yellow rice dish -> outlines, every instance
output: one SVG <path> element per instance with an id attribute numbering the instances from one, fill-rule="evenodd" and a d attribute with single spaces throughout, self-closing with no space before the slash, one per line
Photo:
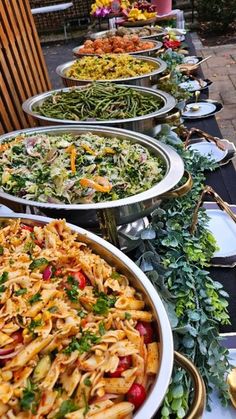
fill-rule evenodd
<path id="1" fill-rule="evenodd" d="M 66 73 L 66 76 L 72 78 L 80 80 L 111 80 L 123 78 L 127 78 L 134 77 L 150 73 L 151 72 L 158 67 L 158 63 L 154 64 L 125 54 L 109 54 L 101 57 L 97 56 L 92 56 L 84 57 L 76 61 L 70 68 Z"/>

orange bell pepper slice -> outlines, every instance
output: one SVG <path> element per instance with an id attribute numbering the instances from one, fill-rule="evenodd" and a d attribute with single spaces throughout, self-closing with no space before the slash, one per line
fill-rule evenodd
<path id="1" fill-rule="evenodd" d="M 112 188 L 112 184 L 105 178 L 100 176 L 96 176 L 94 179 L 94 180 L 86 178 L 84 178 L 80 179 L 80 185 L 83 187 L 91 188 L 99 192 L 104 192 L 102 193 L 110 192 Z"/>
<path id="2" fill-rule="evenodd" d="M 71 170 L 74 175 L 76 172 L 75 159 L 76 161 L 76 149 L 74 145 L 69 146 L 66 150 L 66 151 L 70 153 L 70 160 Z"/>

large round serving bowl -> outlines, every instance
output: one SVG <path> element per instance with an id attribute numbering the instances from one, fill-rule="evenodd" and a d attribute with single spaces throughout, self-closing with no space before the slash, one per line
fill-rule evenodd
<path id="1" fill-rule="evenodd" d="M 142 39 L 154 39 L 160 36 L 166 35 L 165 34 L 165 32 L 163 28 L 159 28 L 162 30 L 156 30 L 156 33 L 145 35 L 139 34 L 139 31 L 144 31 L 146 26 L 146 25 L 143 27 L 135 27 L 131 28 L 119 27 L 118 29 L 114 29 L 102 31 L 90 34 L 89 34 L 87 38 L 92 40 L 99 39 L 111 36 L 116 36 L 116 35 L 120 36 L 129 35 L 133 35 L 133 34 L 137 35 Z M 122 34 L 122 33 L 123 28 L 126 32 Z M 154 29 L 153 27 L 148 27 L 147 25 L 147 28 Z"/>
<path id="2" fill-rule="evenodd" d="M 93 251 L 104 259 L 112 266 L 116 268 L 119 273 L 126 275 L 129 280 L 131 285 L 142 293 L 147 307 L 152 311 L 160 345 L 160 366 L 156 378 L 152 387 L 149 392 L 146 400 L 133 417 L 136 419 L 148 419 L 152 417 L 160 406 L 167 390 L 172 372 L 173 364 L 173 341 L 171 329 L 167 314 L 163 304 L 156 290 L 143 272 L 138 268 L 136 264 L 115 247 L 92 233 L 73 225 L 68 224 L 72 231 L 78 234 L 78 240 L 87 244 Z M 1 222 L 6 223 L 11 219 L 21 219 L 25 225 L 34 225 L 43 226 L 47 224 L 51 221 L 49 218 L 24 214 L 12 214 L 10 215 L 1 216 Z"/>
<path id="3" fill-rule="evenodd" d="M 166 69 L 167 65 L 164 61 L 159 58 L 155 58 L 142 56 L 137 56 L 136 59 L 149 64 L 152 66 L 152 70 L 148 73 L 133 77 L 125 78 L 113 79 L 109 79 L 109 82 L 126 84 L 127 85 L 135 85 L 145 87 L 151 87 L 157 81 L 158 75 L 162 74 Z M 60 65 L 56 68 L 56 72 L 61 78 L 63 83 L 66 87 L 75 86 L 81 86 L 90 83 L 95 80 L 87 79 L 80 79 L 73 77 L 68 77 L 67 74 L 71 67 L 77 60 L 74 60 Z M 108 82 L 108 80 L 97 79 L 96 81 L 100 83 Z"/>
<path id="4" fill-rule="evenodd" d="M 107 213 L 115 219 L 116 225 L 128 224 L 149 214 L 159 205 L 162 198 L 166 196 L 172 188 L 176 186 L 183 176 L 184 170 L 184 164 L 181 158 L 174 149 L 150 137 L 137 133 L 119 129 L 99 126 L 82 126 L 78 125 L 74 127 L 70 126 L 59 126 L 27 129 L 6 134 L 0 137 L 0 144 L 4 141 L 8 141 L 19 135 L 41 134 L 60 135 L 67 133 L 77 136 L 89 132 L 103 137 L 114 138 L 140 144 L 162 160 L 163 164 L 163 178 L 151 188 L 141 193 L 121 199 L 96 203 L 82 204 L 68 204 L 64 203 L 40 202 L 36 200 L 28 200 L 21 197 L 10 194 L 0 190 L 0 199 L 6 202 L 10 202 L 14 205 L 19 204 L 25 209 L 28 205 L 33 211 L 38 211 L 54 218 L 66 218 L 67 221 L 88 228 L 93 228 L 99 225 L 101 214 Z"/>
<path id="5" fill-rule="evenodd" d="M 152 40 L 153 45 L 154 44 L 152 48 L 138 51 L 130 52 L 128 54 L 136 55 L 140 55 L 149 56 L 153 53 L 159 50 L 162 46 L 163 45 L 162 42 L 154 40 Z M 83 48 L 83 45 L 80 45 L 74 48 L 73 49 L 73 54 L 77 57 L 90 56 L 93 55 L 91 56 L 101 55 L 99 54 L 90 54 L 84 53 L 80 50 Z M 125 51 L 124 53 L 126 53 Z"/>
<path id="6" fill-rule="evenodd" d="M 62 91 L 67 92 L 75 87 L 54 90 L 39 94 L 32 97 L 25 101 L 22 106 L 24 111 L 36 119 L 42 125 L 68 124 L 73 125 L 78 125 L 78 123 L 82 126 L 90 125 L 94 126 L 99 124 L 105 126 L 109 126 L 127 129 L 137 132 L 151 134 L 156 125 L 156 118 L 164 115 L 171 111 L 176 106 L 176 101 L 174 97 L 164 91 L 151 89 L 138 86 L 126 86 L 133 89 L 134 89 L 151 98 L 157 97 L 162 99 L 163 103 L 162 107 L 154 112 L 144 115 L 132 118 L 124 119 L 120 119 L 85 121 L 67 120 L 51 118 L 40 115 L 36 110 L 36 108 L 40 107 L 48 97 Z M 77 87 L 79 90 L 87 87 Z"/>

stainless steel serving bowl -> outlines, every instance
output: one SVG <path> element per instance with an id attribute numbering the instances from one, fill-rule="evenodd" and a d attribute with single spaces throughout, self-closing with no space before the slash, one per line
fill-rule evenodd
<path id="1" fill-rule="evenodd" d="M 138 55 L 143 55 L 148 56 L 160 49 L 162 47 L 163 43 L 159 41 L 153 40 L 152 41 L 154 45 L 153 47 L 149 49 L 132 52 L 132 51 L 127 54 Z M 88 54 L 81 52 L 80 51 L 83 46 L 84 45 L 80 45 L 74 48 L 73 47 L 73 52 L 76 57 L 91 56 L 102 55 L 100 54 Z M 126 53 L 125 51 L 124 53 Z"/>
<path id="2" fill-rule="evenodd" d="M 148 73 L 133 77 L 108 80 L 95 80 L 98 82 L 103 83 L 108 81 L 114 83 L 121 83 L 130 85 L 134 85 L 146 87 L 150 87 L 157 82 L 158 75 L 162 73 L 166 70 L 167 66 L 166 62 L 159 58 L 155 58 L 142 56 L 137 56 L 136 59 L 147 62 L 147 63 L 152 65 L 153 69 Z M 75 86 L 80 86 L 85 85 L 92 82 L 94 80 L 84 79 L 82 80 L 72 77 L 65 76 L 70 67 L 78 60 L 74 60 L 60 65 L 56 68 L 56 72 L 62 79 L 63 83 L 66 87 Z"/>
<path id="3" fill-rule="evenodd" d="M 134 89 L 145 95 L 148 95 L 152 97 L 158 97 L 162 99 L 164 104 L 161 108 L 152 113 L 134 118 L 106 120 L 98 121 L 86 121 L 64 120 L 46 117 L 38 114 L 35 110 L 35 108 L 40 107 L 47 98 L 56 93 L 61 91 L 66 92 L 75 87 L 54 90 L 39 94 L 32 97 L 25 101 L 22 106 L 24 111 L 28 114 L 39 120 L 41 125 L 69 124 L 74 125 L 78 125 L 78 123 L 82 126 L 90 125 L 91 126 L 102 125 L 128 129 L 137 132 L 152 134 L 154 127 L 155 129 L 156 123 L 155 118 L 165 115 L 175 107 L 176 101 L 174 97 L 167 93 L 160 90 L 155 90 L 143 87 L 123 85 L 124 86 Z M 86 87 L 76 87 L 79 89 L 82 89 Z"/>
<path id="4" fill-rule="evenodd" d="M 173 364 L 173 341 L 171 329 L 167 314 L 160 298 L 156 290 L 143 272 L 138 268 L 136 264 L 115 247 L 97 236 L 81 228 L 69 224 L 72 230 L 78 234 L 79 241 L 85 242 L 94 252 L 98 254 L 121 273 L 127 276 L 130 282 L 135 289 L 139 290 L 143 293 L 145 302 L 152 312 L 156 321 L 160 345 L 160 366 L 154 383 L 145 402 L 138 410 L 134 417 L 136 419 L 151 419 L 160 406 L 167 390 L 172 372 Z M 4 221 L 21 218 L 25 224 L 31 225 L 35 224 L 40 225 L 44 225 L 51 221 L 49 218 L 22 214 L 0 216 L 0 221 Z"/>
<path id="5" fill-rule="evenodd" d="M 155 155 L 162 159 L 166 168 L 166 172 L 162 180 L 148 190 L 144 192 L 122 199 L 111 201 L 97 203 L 83 204 L 67 204 L 63 203 L 59 204 L 51 203 L 47 203 L 24 199 L 7 193 L 0 190 L 0 199 L 16 204 L 33 207 L 38 209 L 49 216 L 56 218 L 65 218 L 72 223 L 88 228 L 92 228 L 99 225 L 100 214 L 109 211 L 115 219 L 117 225 L 127 224 L 145 216 L 158 206 L 162 197 L 174 187 L 175 187 L 182 177 L 184 172 L 184 164 L 181 158 L 174 149 L 154 139 L 144 135 L 124 130 L 99 126 L 88 126 L 84 127 L 79 125 L 75 127 L 69 126 L 60 126 L 37 128 L 22 130 L 6 134 L 0 137 L 0 142 L 9 140 L 13 137 L 23 134 L 42 133 L 53 135 L 58 135 L 66 133 L 77 135 L 88 132 L 110 138 L 115 137 L 119 139 L 125 139 L 134 143 L 138 143 L 145 147 Z"/>
<path id="6" fill-rule="evenodd" d="M 130 34 L 128 32 L 127 35 L 138 35 L 141 39 L 154 39 L 160 36 L 166 35 L 164 34 L 166 33 L 164 30 L 155 34 L 155 35 L 140 36 L 137 32 L 140 30 L 142 30 L 146 27 L 139 27 L 127 28 L 128 27 L 124 28 L 128 31 L 130 31 Z M 108 36 L 120 36 L 116 29 L 112 30 L 107 30 L 94 33 L 88 35 L 87 38 L 93 40 L 100 39 L 104 38 Z M 111 34 L 113 31 L 114 35 Z"/>

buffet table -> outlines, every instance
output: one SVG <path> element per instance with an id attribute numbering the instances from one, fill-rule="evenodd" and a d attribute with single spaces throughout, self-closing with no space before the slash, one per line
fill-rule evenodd
<path id="1" fill-rule="evenodd" d="M 206 184 L 211 186 L 228 204 L 236 204 L 236 160 L 235 158 L 226 165 L 219 168 L 213 172 L 206 172 Z M 229 293 L 229 311 L 231 322 L 230 326 L 221 326 L 221 332 L 231 332 L 236 331 L 236 268 L 211 268 L 210 270 L 212 278 L 222 283 L 225 291 Z M 217 137 L 222 138 L 222 136 L 215 117 L 206 118 L 198 120 L 190 121 L 185 124 L 188 128 L 195 127 Z M 188 33 L 186 39 L 189 49 L 190 55 L 195 55 L 196 52 L 190 36 Z M 201 93 L 201 99 L 207 99 L 210 95 L 210 88 Z M 198 76 L 202 77 L 204 75 L 201 68 L 198 71 Z"/>

